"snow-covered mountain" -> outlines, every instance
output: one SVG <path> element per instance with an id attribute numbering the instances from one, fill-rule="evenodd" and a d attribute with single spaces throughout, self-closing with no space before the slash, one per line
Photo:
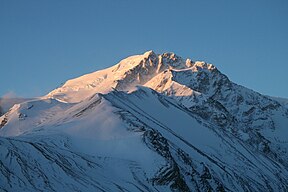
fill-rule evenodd
<path id="1" fill-rule="evenodd" d="M 208 63 L 183 59 L 173 53 L 155 54 L 152 50 L 143 54 L 130 57 L 109 68 L 89 74 L 67 81 L 63 86 L 52 91 L 44 97 L 14 105 L 9 111 L 0 118 L 0 190 L 5 191 L 288 191 L 288 110 L 286 104 L 270 97 L 262 95 L 232 82 L 213 65 Z"/>
<path id="2" fill-rule="evenodd" d="M 15 104 L 17 104 L 31 100 L 32 100 L 31 98 L 27 98 L 11 97 L 3 97 L 1 98 L 0 99 L 0 116 L 5 113 L 8 112 L 9 109 Z"/>

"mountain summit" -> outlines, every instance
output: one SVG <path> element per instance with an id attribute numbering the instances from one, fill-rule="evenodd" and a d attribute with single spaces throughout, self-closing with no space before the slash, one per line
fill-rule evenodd
<path id="1" fill-rule="evenodd" d="M 48 97 L 60 99 L 67 102 L 79 102 L 96 93 L 106 93 L 114 89 L 125 91 L 133 90 L 137 85 L 143 85 L 157 75 L 168 69 L 177 70 L 186 69 L 192 65 L 192 62 L 189 60 L 186 61 L 179 57 L 173 53 L 166 53 L 159 55 L 156 54 L 152 51 L 148 51 L 142 55 L 138 55 L 129 57 L 121 61 L 117 64 L 109 68 L 85 75 L 78 78 L 67 81 L 63 86 L 55 90 L 48 94 Z"/>
<path id="2" fill-rule="evenodd" d="M 286 103 L 266 96 L 232 82 L 213 65 L 200 61 L 185 60 L 173 53 L 156 54 L 152 50 L 140 55 L 128 57 L 112 67 L 69 80 L 62 86 L 52 91 L 46 96 L 14 105 L 7 113 L 0 117 L 0 189 L 4 191 L 254 191 L 288 191 L 288 111 Z"/>

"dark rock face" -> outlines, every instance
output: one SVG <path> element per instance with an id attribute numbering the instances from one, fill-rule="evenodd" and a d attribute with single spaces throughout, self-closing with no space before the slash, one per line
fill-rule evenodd
<path id="1" fill-rule="evenodd" d="M 0 128 L 4 127 L 5 125 L 8 121 L 7 117 L 4 117 L 2 121 L 1 120 Z"/>

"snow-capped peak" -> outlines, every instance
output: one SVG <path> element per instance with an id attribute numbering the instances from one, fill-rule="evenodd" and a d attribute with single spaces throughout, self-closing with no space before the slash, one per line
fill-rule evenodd
<path id="1" fill-rule="evenodd" d="M 185 60 L 173 53 L 155 54 L 152 50 L 141 55 L 137 55 L 126 58 L 114 66 L 67 81 L 63 86 L 51 92 L 44 98 L 40 98 L 16 105 L 0 118 L 0 164 L 3 169 L 0 173 L 0 190 L 10 191 L 159 191 L 287 191 L 288 175 L 288 141 L 287 137 L 288 113 L 284 99 L 280 102 L 233 83 L 213 65 L 199 61 Z"/>
<path id="2" fill-rule="evenodd" d="M 152 50 L 145 52 L 143 55 L 148 58 L 148 57 L 152 56 L 153 57 L 157 57 L 157 53 L 156 55 L 155 52 Z"/>
<path id="3" fill-rule="evenodd" d="M 192 67 L 194 69 L 201 67 L 203 68 L 207 68 L 206 63 L 193 62 L 189 59 L 185 60 L 178 56 L 174 53 L 170 53 L 156 54 L 152 50 L 144 53 L 145 54 L 139 55 L 131 56 L 121 61 L 117 64 L 109 68 L 88 74 L 82 76 L 68 81 L 61 87 L 54 90 L 47 95 L 48 98 L 54 98 L 73 103 L 79 102 L 92 95 L 96 93 L 106 93 L 114 89 L 126 91 L 134 90 L 137 85 L 143 85 L 150 80 L 160 73 L 167 69 L 169 69 L 177 71 L 182 70 L 186 70 Z"/>

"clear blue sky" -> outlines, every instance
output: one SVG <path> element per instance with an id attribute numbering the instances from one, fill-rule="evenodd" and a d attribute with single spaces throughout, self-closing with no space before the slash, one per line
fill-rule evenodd
<path id="1" fill-rule="evenodd" d="M 0 0 L 0 83 L 1 81 L 0 96 L 12 91 L 19 96 L 28 97 L 44 95 L 67 80 L 87 73 L 113 65 L 122 59 L 130 55 L 139 54 L 151 49 L 158 53 L 169 51 L 177 54 L 185 58 L 189 57 L 193 60 L 203 60 L 215 65 L 233 81 L 264 94 L 288 98 L 288 0 L 183 0 L 179 1 L 171 0 L 69 0 Z"/>

